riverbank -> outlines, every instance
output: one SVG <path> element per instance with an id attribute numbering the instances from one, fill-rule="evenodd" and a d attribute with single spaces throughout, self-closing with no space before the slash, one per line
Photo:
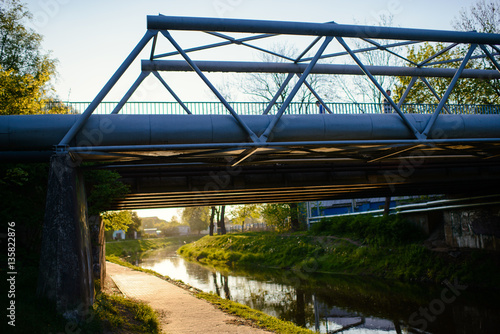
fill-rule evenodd
<path id="1" fill-rule="evenodd" d="M 254 333 L 313 334 L 314 332 L 297 326 L 290 322 L 281 320 L 238 303 L 221 298 L 213 294 L 203 292 L 180 281 L 176 281 L 153 271 L 135 266 L 115 256 L 106 258 L 113 263 L 109 265 L 109 276 L 115 280 L 120 288 L 126 295 L 146 302 L 163 315 L 160 320 L 163 324 L 163 329 L 170 333 L 231 333 L 235 332 L 242 333 Z M 206 308 L 203 303 L 195 302 L 194 297 L 204 300 L 217 308 Z M 230 318 L 221 315 L 222 312 L 234 317 Z M 131 270 L 145 274 L 138 273 L 134 274 Z M 168 300 L 168 305 L 164 303 Z M 178 290 L 182 289 L 184 293 Z"/>
<path id="2" fill-rule="evenodd" d="M 266 232 L 234 234 L 206 237 L 180 248 L 177 252 L 184 258 L 210 266 L 229 269 L 276 268 L 308 273 L 329 273 L 368 276 L 413 282 L 441 283 L 446 280 L 457 281 L 472 287 L 498 289 L 497 283 L 500 279 L 500 259 L 497 253 L 474 250 L 455 250 L 447 252 L 433 251 L 424 246 L 424 239 L 407 240 L 396 242 L 387 238 L 377 237 L 373 233 L 371 238 L 360 239 L 349 233 L 337 233 L 336 236 L 315 231 L 307 233 L 279 234 Z"/>
<path id="3" fill-rule="evenodd" d="M 200 239 L 203 236 L 192 235 L 194 236 L 182 236 L 159 238 L 114 241 L 106 242 L 106 255 L 119 257 L 120 258 L 132 258 L 132 260 L 138 259 L 145 255 L 149 251 L 170 247 L 177 248 L 183 245 Z"/>

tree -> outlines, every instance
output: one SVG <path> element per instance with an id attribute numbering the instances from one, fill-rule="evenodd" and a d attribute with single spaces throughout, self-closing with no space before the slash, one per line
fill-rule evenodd
<path id="1" fill-rule="evenodd" d="M 486 33 L 498 33 L 500 26 L 500 4 L 497 0 L 488 2 L 481 0 L 467 9 L 462 9 L 458 17 L 454 21 L 453 25 L 456 30 L 475 31 Z M 454 88 L 449 98 L 448 103 L 465 104 L 496 104 L 500 99 L 500 80 L 468 79 L 460 79 Z M 459 60 L 465 56 L 469 49 L 469 45 L 460 45 L 432 60 L 434 67 L 448 67 L 459 68 L 461 61 L 448 62 L 452 60 Z M 417 63 L 422 62 L 448 46 L 440 43 L 425 43 L 418 47 L 412 47 L 408 49 L 408 58 Z M 410 103 L 434 103 L 438 101 L 425 84 L 419 80 L 411 90 L 405 102 Z M 428 81 L 440 97 L 444 95 L 452 78 L 427 78 Z M 490 61 L 485 56 L 475 59 L 470 59 L 465 68 L 482 69 L 495 69 Z M 396 95 L 401 97 L 411 79 L 405 76 L 404 78 L 399 78 L 396 87 Z M 474 55 L 484 55 L 478 47 Z"/>
<path id="2" fill-rule="evenodd" d="M 225 210 L 226 206 L 224 205 L 222 205 L 219 210 L 218 215 L 217 213 L 218 220 L 217 218 L 218 233 L 222 235 L 226 234 L 225 219 Z M 220 212 L 220 216 L 219 214 Z"/>
<path id="3" fill-rule="evenodd" d="M 108 210 L 113 201 L 129 192 L 129 188 L 119 180 L 120 176 L 117 172 L 106 170 L 85 170 L 84 175 L 87 188 L 90 190 L 87 198 L 88 204 L 88 210 L 90 215 L 97 215 Z"/>
<path id="4" fill-rule="evenodd" d="M 276 226 L 276 229 L 281 232 L 289 230 L 291 228 L 289 219 L 291 212 L 289 204 L 278 203 L 276 204 L 266 204 L 262 205 L 261 214 L 264 219 L 268 225 L 272 225 Z"/>
<path id="5" fill-rule="evenodd" d="M 171 217 L 171 219 L 170 223 L 175 225 L 179 225 L 181 224 L 178 217 L 175 215 Z"/>
<path id="6" fill-rule="evenodd" d="M 203 230 L 207 229 L 209 225 L 209 211 L 210 211 L 209 207 L 187 207 L 182 212 L 182 218 L 183 223 L 188 224 L 192 231 L 198 231 L 198 235 Z"/>
<path id="7" fill-rule="evenodd" d="M 42 36 L 26 26 L 26 22 L 31 18 L 31 14 L 19 0 L 3 0 L 0 4 L 0 114 L 18 114 L 61 113 L 67 113 L 69 108 L 56 103 L 57 108 L 52 109 L 50 102 L 54 102 L 54 98 L 50 96 L 53 92 L 53 88 L 50 84 L 51 79 L 56 75 L 56 60 L 50 58 L 48 53 L 44 53 L 41 46 Z"/>
<path id="8" fill-rule="evenodd" d="M 107 231 L 112 230 L 122 230 L 126 233 L 130 225 L 131 227 L 134 223 L 132 211 L 110 211 L 102 214 L 102 218 Z"/>
<path id="9" fill-rule="evenodd" d="M 453 25 L 456 30 L 467 31 L 475 31 L 487 33 L 498 33 L 500 28 L 500 1 L 488 1 L 482 0 L 472 5 L 468 9 L 462 8 L 458 17 L 454 19 Z"/>
<path id="10" fill-rule="evenodd" d="M 284 73 L 252 73 L 247 76 L 246 82 L 243 86 L 244 93 L 251 96 L 258 102 L 270 102 L 286 80 L 288 75 Z M 310 90 L 303 84 L 299 91 L 294 98 L 292 102 L 298 102 L 300 112 L 304 111 L 308 106 L 313 105 L 316 99 Z M 297 49 L 285 44 L 277 44 L 272 47 L 271 51 L 292 59 L 299 55 Z M 298 77 L 294 77 L 287 85 L 279 96 L 276 105 L 280 106 L 286 99 L 289 95 Z M 266 62 L 290 62 L 282 57 L 267 53 L 263 53 L 259 55 L 260 60 Z M 320 82 L 322 77 L 317 75 L 308 75 L 307 82 L 317 91 L 320 87 Z"/>
<path id="11" fill-rule="evenodd" d="M 290 210 L 290 227 L 291 231 L 295 232 L 300 230 L 301 229 L 299 219 L 299 211 L 298 204 L 296 203 L 291 203 L 289 204 Z"/>
<path id="12" fill-rule="evenodd" d="M 498 103 L 500 96 L 500 86 L 498 80 L 491 80 L 462 78 L 458 81 L 449 97 L 448 102 L 452 104 L 491 104 Z M 430 89 L 419 79 L 410 91 L 404 103 L 437 103 L 437 100 Z M 408 48 L 408 58 L 413 61 L 418 63 L 423 61 L 443 50 L 446 46 L 440 43 L 435 44 L 425 43 L 421 46 Z M 455 62 L 451 64 L 441 62 L 463 58 L 468 50 L 461 48 L 455 48 L 437 57 L 432 61 L 440 63 L 434 67 L 451 67 L 458 68 L 461 62 Z M 444 95 L 451 81 L 451 78 L 427 78 L 428 82 L 440 97 Z M 399 77 L 395 88 L 396 96 L 401 97 L 406 88 L 410 84 L 411 77 Z M 470 60 L 465 68 L 487 69 L 489 65 L 483 59 L 479 61 Z"/>
<path id="13" fill-rule="evenodd" d="M 216 212 L 216 210 L 215 206 L 212 206 L 211 209 L 210 219 L 209 226 L 209 235 L 212 236 L 213 236 L 214 230 L 214 219 Z"/>
<path id="14" fill-rule="evenodd" d="M 382 94 L 366 75 L 357 76 L 334 75 L 331 80 L 330 87 L 340 88 L 340 92 L 332 91 L 328 93 L 330 99 L 334 99 L 347 102 L 356 103 L 360 102 L 381 104 L 384 99 Z M 357 53 L 357 56 L 365 66 L 399 66 L 402 60 L 385 50 L 374 50 L 366 52 Z M 395 77 L 389 76 L 374 76 L 379 84 L 386 89 L 392 89 L 396 81 Z M 393 17 L 381 15 L 379 19 L 378 26 L 393 26 Z M 353 42 L 355 49 L 360 49 L 374 46 L 375 45 L 359 39 L 357 39 Z M 390 50 L 396 52 L 400 52 L 402 48 L 391 48 Z M 384 44 L 388 44 L 391 42 L 385 41 Z"/>
<path id="15" fill-rule="evenodd" d="M 244 231 L 244 225 L 246 220 L 249 219 L 255 219 L 260 217 L 260 212 L 261 210 L 258 204 L 249 204 L 247 205 L 240 205 L 233 207 L 231 211 L 231 215 L 233 216 L 233 221 L 237 224 L 241 224 L 242 228 L 242 231 Z"/>
<path id="16" fill-rule="evenodd" d="M 482 0 L 472 5 L 467 9 L 463 8 L 460 12 L 459 17 L 454 20 L 453 25 L 456 30 L 467 31 L 475 31 L 483 33 L 500 33 L 500 1 L 488 1 Z M 498 103 L 500 92 L 500 80 L 496 79 L 494 80 L 474 80 L 475 87 L 479 87 L 482 97 L 478 102 L 483 104 L 494 103 Z M 495 69 L 489 59 L 483 57 L 478 59 L 471 60 L 472 67 L 478 69 Z M 467 51 L 462 48 L 463 55 Z"/>
<path id="17" fill-rule="evenodd" d="M 137 212 L 133 211 L 132 210 L 131 217 L 132 223 L 128 226 L 127 237 L 129 238 L 133 238 L 134 236 L 134 232 L 140 232 L 141 227 L 142 223 L 142 219 L 138 216 Z"/>

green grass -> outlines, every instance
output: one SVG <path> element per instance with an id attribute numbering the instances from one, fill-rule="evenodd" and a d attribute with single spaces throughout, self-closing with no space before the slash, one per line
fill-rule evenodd
<path id="1" fill-rule="evenodd" d="M 94 313 L 99 320 L 106 331 L 126 333 L 149 333 L 153 334 L 160 333 L 160 324 L 156 313 L 151 307 L 144 303 L 128 299 L 120 296 L 101 293 L 96 296 L 96 301 L 93 306 Z"/>
<path id="2" fill-rule="evenodd" d="M 251 321 L 259 327 L 270 330 L 276 333 L 291 334 L 314 334 L 315 332 L 298 326 L 290 322 L 281 320 L 263 313 L 263 312 L 252 309 L 247 306 L 225 299 L 213 294 L 201 292 L 195 295 L 199 298 L 206 300 L 220 309 L 227 313 L 232 314 Z"/>
<path id="3" fill-rule="evenodd" d="M 421 237 L 411 236 L 399 239 L 391 232 L 399 223 L 388 229 L 388 237 L 379 232 L 369 235 L 367 231 L 375 227 L 359 225 L 355 234 L 355 228 L 333 237 L 324 231 L 319 236 L 308 233 L 281 234 L 271 233 L 249 233 L 231 234 L 211 237 L 207 236 L 193 243 L 181 247 L 178 252 L 182 257 L 210 266 L 228 270 L 260 268 L 278 268 L 306 272 L 364 275 L 390 279 L 439 283 L 446 279 L 451 280 L 457 279 L 464 283 L 479 287 L 495 287 L 500 278 L 499 255 L 491 252 L 464 250 L 458 258 L 454 258 L 446 253 L 434 253 L 420 243 Z"/>
<path id="4" fill-rule="evenodd" d="M 373 246 L 397 246 L 420 242 L 426 237 L 421 230 L 398 215 L 376 217 L 369 215 L 360 215 L 358 216 L 343 216 L 325 219 L 311 226 L 310 234 L 315 235 L 330 235 L 348 237 L 360 240 Z"/>

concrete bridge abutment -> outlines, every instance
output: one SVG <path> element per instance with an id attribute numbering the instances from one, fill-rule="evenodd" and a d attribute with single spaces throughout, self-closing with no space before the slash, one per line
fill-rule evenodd
<path id="1" fill-rule="evenodd" d="M 56 154 L 51 157 L 48 184 L 48 188 L 43 230 L 37 293 L 39 297 L 55 303 L 57 311 L 72 320 L 81 320 L 86 315 L 94 300 L 94 283 L 90 231 L 88 222 L 87 203 L 83 174 L 69 154 Z"/>
<path id="2" fill-rule="evenodd" d="M 444 210 L 443 214 L 445 238 L 446 238 L 446 244 L 452 247 L 483 249 L 487 250 L 500 251 L 500 205 L 492 205 L 483 207 L 473 208 Z"/>

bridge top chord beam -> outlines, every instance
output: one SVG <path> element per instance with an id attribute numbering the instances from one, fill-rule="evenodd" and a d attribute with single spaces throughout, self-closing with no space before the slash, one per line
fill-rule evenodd
<path id="1" fill-rule="evenodd" d="M 210 31 L 244 33 L 277 34 L 316 36 L 324 36 L 402 40 L 459 43 L 469 44 L 474 43 L 500 45 L 500 34 L 488 34 L 473 32 L 466 32 L 439 30 L 419 29 L 337 24 L 281 21 L 211 18 L 193 17 L 180 17 L 159 15 L 147 17 L 147 28 L 153 30 L 175 30 L 198 31 Z"/>

